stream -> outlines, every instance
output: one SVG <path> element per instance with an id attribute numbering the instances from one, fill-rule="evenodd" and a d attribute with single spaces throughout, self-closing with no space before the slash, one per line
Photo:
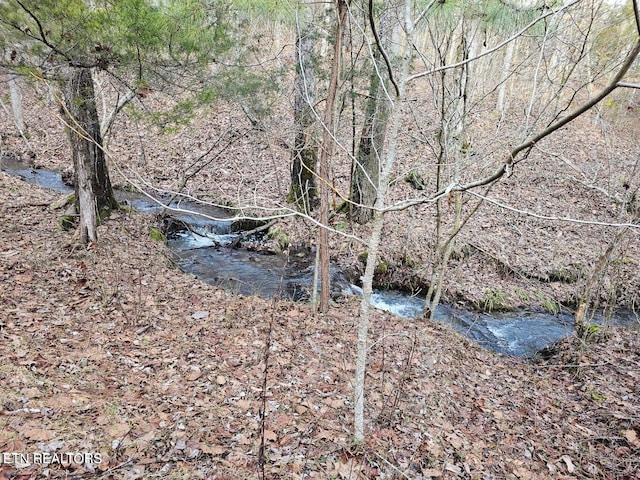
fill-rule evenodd
<path id="1" fill-rule="evenodd" d="M 314 276 L 314 254 L 304 251 L 292 252 L 290 256 L 230 247 L 240 234 L 230 220 L 208 220 L 195 212 L 200 212 L 216 218 L 231 217 L 227 210 L 182 201 L 180 207 L 193 213 L 171 212 L 171 218 L 180 226 L 172 228 L 166 243 L 178 257 L 180 268 L 202 280 L 242 295 L 256 294 L 268 298 L 276 294 L 298 301 L 308 300 Z M 481 346 L 505 355 L 532 358 L 538 357 L 541 351 L 573 333 L 572 316 L 566 313 L 555 315 L 541 312 L 515 311 L 500 313 L 479 313 L 448 305 L 440 305 L 436 311 L 435 320 L 449 325 Z M 27 163 L 3 156 L 0 160 L 0 168 L 9 174 L 21 177 L 28 182 L 63 193 L 69 193 L 74 190 L 63 182 L 60 173 L 32 167 Z M 377 290 L 372 297 L 371 305 L 404 318 L 415 318 L 420 315 L 425 303 L 424 299 L 401 292 Z M 339 301 L 342 297 L 362 294 L 360 287 L 350 283 L 339 269 L 331 267 L 332 297 Z M 159 213 L 162 207 L 145 196 L 130 192 L 116 191 L 117 200 L 141 211 Z M 608 323 L 638 328 L 638 320 L 630 313 L 618 313 L 612 320 L 597 316 L 592 323 Z M 260 237 L 253 239 L 255 245 L 260 243 Z"/>

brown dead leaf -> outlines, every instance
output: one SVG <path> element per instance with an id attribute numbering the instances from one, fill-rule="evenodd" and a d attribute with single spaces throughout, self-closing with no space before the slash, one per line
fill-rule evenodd
<path id="1" fill-rule="evenodd" d="M 112 421 L 110 417 L 106 415 L 99 415 L 94 420 L 97 425 L 107 425 L 111 423 Z"/>
<path id="2" fill-rule="evenodd" d="M 245 399 L 241 399 L 236 402 L 236 405 L 243 410 L 249 410 L 251 407 L 251 401 Z"/>
<path id="3" fill-rule="evenodd" d="M 33 387 L 22 390 L 22 393 L 25 397 L 30 398 L 36 398 L 40 396 L 40 391 L 37 387 Z"/>
<path id="4" fill-rule="evenodd" d="M 186 376 L 186 380 L 190 381 L 194 381 L 198 379 L 202 376 L 202 372 L 199 370 L 194 370 Z"/>
<path id="5" fill-rule="evenodd" d="M 10 466 L 6 466 L 2 465 L 4 466 L 0 466 L 0 480 L 10 480 L 13 478 L 14 470 Z"/>
<path id="6" fill-rule="evenodd" d="M 458 466 L 449 462 L 448 461 L 445 465 L 445 471 L 447 471 L 455 474 L 459 476 L 462 475 L 462 469 Z"/>
<path id="7" fill-rule="evenodd" d="M 107 433 L 109 434 L 111 438 L 118 439 L 124 438 L 128 434 L 130 430 L 130 426 L 125 423 L 120 423 L 112 426 L 107 429 Z"/>
<path id="8" fill-rule="evenodd" d="M 422 473 L 423 477 L 427 478 L 440 478 L 442 475 L 442 471 L 438 469 L 432 468 L 428 469 L 423 469 L 421 473 Z"/>
<path id="9" fill-rule="evenodd" d="M 635 430 L 631 429 L 622 432 L 623 435 L 628 442 L 630 444 L 634 447 L 636 448 L 640 448 L 640 440 Z"/>
<path id="10" fill-rule="evenodd" d="M 198 448 L 201 451 L 206 454 L 215 455 L 213 456 L 223 455 L 227 450 L 226 448 L 218 445 L 208 445 L 205 443 L 199 443 Z"/>
<path id="11" fill-rule="evenodd" d="M 10 440 L 5 443 L 2 450 L 5 452 L 20 452 L 25 451 L 25 444 L 20 440 L 15 438 Z"/>
<path id="12" fill-rule="evenodd" d="M 15 275 L 14 279 L 18 282 L 23 283 L 29 283 L 33 281 L 33 276 L 28 274 L 17 274 L 19 275 Z"/>
<path id="13" fill-rule="evenodd" d="M 274 442 L 278 441 L 277 440 L 277 434 L 274 432 L 269 430 L 265 430 L 264 432 L 264 436 L 266 440 Z"/>
<path id="14" fill-rule="evenodd" d="M 51 430 L 36 428 L 28 429 L 21 432 L 25 437 L 31 440 L 36 441 L 46 441 L 51 439 L 55 436 L 55 432 Z"/>
<path id="15" fill-rule="evenodd" d="M 337 409 L 341 409 L 344 405 L 344 399 L 339 398 L 337 399 L 327 399 L 326 398 L 325 403 L 332 408 Z"/>

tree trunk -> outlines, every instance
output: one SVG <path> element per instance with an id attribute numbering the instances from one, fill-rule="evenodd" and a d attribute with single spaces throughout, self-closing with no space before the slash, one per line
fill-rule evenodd
<path id="1" fill-rule="evenodd" d="M 498 96 L 496 108 L 500 115 L 501 120 L 504 116 L 506 104 L 506 99 L 508 91 L 508 85 L 510 81 L 510 77 L 512 74 L 511 68 L 513 59 L 515 54 L 515 46 L 516 42 L 512 41 L 507 46 L 503 63 L 501 82 L 498 89 Z"/>
<path id="2" fill-rule="evenodd" d="M 317 202 L 317 191 L 315 173 L 318 157 L 318 148 L 314 138 L 313 127 L 315 123 L 313 108 L 315 101 L 315 80 L 317 32 L 314 22 L 313 7 L 309 5 L 303 5 L 301 16 L 302 20 L 297 31 L 295 55 L 296 66 L 294 110 L 295 140 L 292 155 L 291 184 L 288 201 L 296 204 L 303 212 L 308 213 L 314 208 Z"/>
<path id="3" fill-rule="evenodd" d="M 352 167 L 350 200 L 352 201 L 350 216 L 356 222 L 362 224 L 367 223 L 373 219 L 373 206 L 376 199 L 380 172 L 380 163 L 391 106 L 387 90 L 390 86 L 387 67 L 382 61 L 380 52 L 377 48 L 374 52 L 369 92 L 365 113 L 365 120 L 355 160 Z M 388 40 L 392 35 L 393 28 L 390 24 L 391 16 L 388 11 L 381 22 L 380 37 L 382 45 L 389 44 Z M 397 55 L 397 48 L 391 51 L 393 56 Z"/>
<path id="4" fill-rule="evenodd" d="M 100 124 L 96 108 L 92 76 L 90 70 L 85 68 L 73 68 L 66 86 L 65 109 L 65 116 L 68 126 L 68 132 L 74 165 L 76 185 L 76 198 L 79 215 L 80 239 L 83 243 L 97 240 L 97 226 L 100 217 L 118 206 L 114 197 L 105 159 L 100 131 Z"/>
<path id="5" fill-rule="evenodd" d="M 356 369 L 354 387 L 354 440 L 359 443 L 364 442 L 364 390 L 368 344 L 368 329 L 370 317 L 370 305 L 373 286 L 373 278 L 378 256 L 378 251 L 384 224 L 384 210 L 391 173 L 395 162 L 398 132 L 401 120 L 402 103 L 405 97 L 405 91 L 411 60 L 411 51 L 413 28 L 411 21 L 411 0 L 405 0 L 404 11 L 403 15 L 404 19 L 406 37 L 403 43 L 402 63 L 397 81 L 398 86 L 390 114 L 390 129 L 384 154 L 384 163 L 380 171 L 379 187 L 377 191 L 374 212 L 372 232 L 369 240 L 365 270 L 363 277 L 363 293 L 360 305 L 360 311 L 357 330 L 357 344 Z"/>
<path id="6" fill-rule="evenodd" d="M 470 66 L 467 62 L 456 69 L 441 72 L 438 95 L 433 95 L 440 102 L 439 106 L 441 131 L 438 140 L 440 149 L 437 168 L 436 190 L 440 189 L 443 183 L 459 183 L 462 171 L 469 147 L 467 141 L 468 103 L 471 94 L 469 90 Z M 440 197 L 436 203 L 436 223 L 434 253 L 431 265 L 431 277 L 423 314 L 433 319 L 440 300 L 449 261 L 455 245 L 455 239 L 462 226 L 462 192 L 451 192 L 448 198 Z M 453 61 L 458 64 L 469 59 L 471 43 L 467 36 L 463 18 L 460 30 L 460 41 L 455 49 L 456 55 Z M 444 230 L 446 204 L 453 200 L 453 224 L 445 234 Z M 439 58 L 447 58 L 448 52 L 442 51 Z"/>
<path id="7" fill-rule="evenodd" d="M 588 278 L 578 297 L 577 307 L 574 316 L 574 327 L 579 337 L 583 338 L 587 335 L 590 323 L 587 314 L 593 297 L 597 292 L 596 286 L 599 280 L 603 278 L 609 266 L 613 252 L 620 243 L 628 231 L 628 227 L 620 229 L 610 241 L 606 249 L 600 256 Z"/>
<path id="8" fill-rule="evenodd" d="M 331 183 L 329 178 L 330 164 L 334 150 L 335 126 L 334 128 L 336 114 L 335 101 L 337 97 L 341 63 L 342 40 L 349 0 L 338 0 L 338 13 L 335 31 L 333 61 L 324 117 L 324 125 L 322 146 L 318 168 L 320 203 L 319 221 L 321 225 L 319 233 L 320 262 L 321 274 L 321 288 L 319 312 L 327 312 L 329 305 L 330 281 L 330 261 L 328 247 L 329 187 Z"/>
<path id="9" fill-rule="evenodd" d="M 372 72 L 369 93 L 365 114 L 365 120 L 355 160 L 352 168 L 351 189 L 350 199 L 353 203 L 351 207 L 351 217 L 356 223 L 365 224 L 373 219 L 373 207 L 377 194 L 380 170 L 380 158 L 384 144 L 387 124 L 390 108 L 388 98 L 381 84 L 380 73 L 384 72 L 382 64 Z M 376 54 L 376 64 L 380 55 Z"/>
<path id="10" fill-rule="evenodd" d="M 17 75 L 10 74 L 8 82 L 10 93 L 12 111 L 15 124 L 21 136 L 25 137 L 26 129 L 24 121 L 22 105 L 22 95 L 20 86 L 17 80 Z"/>

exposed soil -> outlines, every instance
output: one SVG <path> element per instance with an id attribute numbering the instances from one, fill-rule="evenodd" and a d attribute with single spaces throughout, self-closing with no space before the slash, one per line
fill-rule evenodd
<path id="1" fill-rule="evenodd" d="M 633 330 L 593 330 L 590 339 L 568 338 L 549 359 L 536 365 L 486 352 L 448 328 L 425 321 L 404 321 L 383 312 L 373 313 L 367 388 L 367 443 L 355 447 L 351 441 L 357 303 L 349 302 L 318 316 L 308 305 L 241 297 L 204 284 L 174 267 L 167 247 L 150 239 L 149 229 L 157 220 L 135 212 L 116 212 L 100 226 L 98 244 L 82 247 L 71 232 L 59 231 L 56 212 L 49 206 L 61 196 L 0 173 L 0 269 L 2 413 L 1 452 L 101 453 L 102 463 L 95 465 L 75 463 L 1 468 L 5 478 L 139 478 L 196 479 L 297 478 L 528 479 L 569 478 L 640 479 L 640 397 L 640 332 Z M 571 297 L 577 286 L 557 272 L 593 265 L 612 233 L 602 227 L 546 222 L 486 205 L 467 230 L 447 286 L 449 297 L 482 304 L 488 287 L 500 288 L 517 302 L 516 288 L 542 292 L 561 302 Z M 190 193 L 209 194 L 211 198 L 242 204 L 250 198 L 271 202 L 286 190 L 287 152 L 272 139 L 255 134 L 242 135 L 244 120 L 231 110 L 222 109 L 199 119 L 202 130 L 183 130 L 174 135 L 154 136 L 123 116 L 110 139 L 114 180 L 124 183 L 116 168 L 132 176 L 130 166 L 163 187 L 175 187 L 181 169 L 201 154 L 228 124 L 240 138 L 187 187 Z M 522 208 L 562 216 L 582 214 L 605 222 L 617 217 L 616 206 L 590 188 L 567 187 L 540 155 L 521 167 L 523 177 L 510 178 L 493 190 L 496 198 Z M 28 148 L 20 138 L 5 136 L 5 151 L 23 157 L 30 148 L 39 166 L 68 169 L 69 157 L 54 106 L 44 102 L 28 110 L 32 136 Z M 431 213 L 426 209 L 389 217 L 385 256 L 392 265 L 403 257 L 424 260 Z M 618 255 L 617 271 L 610 277 L 615 301 L 628 302 L 638 291 L 638 238 L 631 235 Z M 356 264 L 362 246 L 333 235 L 332 250 L 344 264 Z M 290 221 L 280 223 L 295 242 L 310 243 L 315 233 L 307 224 Z M 568 133 L 597 145 L 586 123 Z M 573 162 L 588 162 L 598 151 L 586 148 Z M 364 235 L 367 228 L 346 225 L 344 229 Z M 3 132 L 11 132 L 8 119 L 2 116 Z M 410 187 L 399 182 L 395 195 Z M 412 271 L 425 275 L 419 261 Z"/>

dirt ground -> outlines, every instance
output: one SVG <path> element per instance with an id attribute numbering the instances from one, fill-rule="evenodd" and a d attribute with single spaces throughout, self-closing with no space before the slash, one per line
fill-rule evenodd
<path id="1" fill-rule="evenodd" d="M 154 217 L 122 210 L 100 225 L 98 244 L 79 246 L 73 232 L 61 232 L 53 205 L 61 196 L 0 172 L 0 298 L 1 454 L 30 453 L 24 465 L 5 461 L 0 478 L 229 479 L 263 478 L 560 479 L 640 479 L 640 431 L 639 420 L 640 334 L 637 330 L 594 330 L 588 339 L 568 338 L 549 359 L 535 364 L 486 352 L 448 328 L 422 320 L 401 321 L 387 313 L 373 313 L 366 404 L 366 443 L 358 446 L 351 442 L 357 303 L 349 302 L 318 316 L 308 305 L 240 297 L 204 284 L 176 269 L 169 249 L 150 238 Z M 448 298 L 481 305 L 489 286 L 502 289 L 513 303 L 536 304 L 539 291 L 559 302 L 570 301 L 578 283 L 550 280 L 550 274 L 564 268 L 593 265 L 611 237 L 611 229 L 538 219 L 488 205 L 466 230 L 447 285 Z M 188 186 L 188 192 L 240 203 L 271 203 L 286 190 L 287 153 L 272 136 L 244 135 L 244 120 L 236 112 L 223 108 L 200 119 L 201 130 L 181 130 L 159 137 L 123 116 L 109 140 L 114 180 L 140 177 L 164 188 L 175 187 L 176 179 L 228 128 L 225 138 L 237 138 Z M 514 177 L 494 188 L 494 197 L 519 208 L 559 216 L 581 215 L 606 222 L 619 217 L 615 204 L 590 187 L 579 188 L 551 168 L 541 168 L 549 157 L 539 152 Z M 19 137 L 4 135 L 5 153 L 25 156 L 32 150 L 37 166 L 68 169 L 69 153 L 52 103 L 31 99 L 27 122 L 33 127 L 28 147 Z M 391 215 L 387 225 L 385 255 L 392 267 L 390 275 L 401 277 L 400 256 L 425 260 L 430 210 Z M 638 292 L 638 237 L 630 235 L 617 254 L 616 275 L 609 276 L 615 302 L 632 307 Z M 630 139 L 614 152 L 583 123 L 562 137 L 589 141 L 592 146 L 565 160 L 583 169 L 594 156 L 606 155 L 608 167 L 625 154 L 632 160 L 638 153 Z M 337 260 L 354 265 L 363 247 L 334 234 L 331 247 Z M 293 242 L 312 243 L 315 232 L 304 222 L 282 221 Z M 364 237 L 368 228 L 346 225 L 344 230 Z M 39 453 L 55 459 L 51 465 L 41 465 Z M 2 132 L 11 132 L 7 117 L 2 117 Z M 556 154 L 565 140 L 556 139 L 553 145 Z M 397 199 L 409 187 L 398 183 Z"/>

